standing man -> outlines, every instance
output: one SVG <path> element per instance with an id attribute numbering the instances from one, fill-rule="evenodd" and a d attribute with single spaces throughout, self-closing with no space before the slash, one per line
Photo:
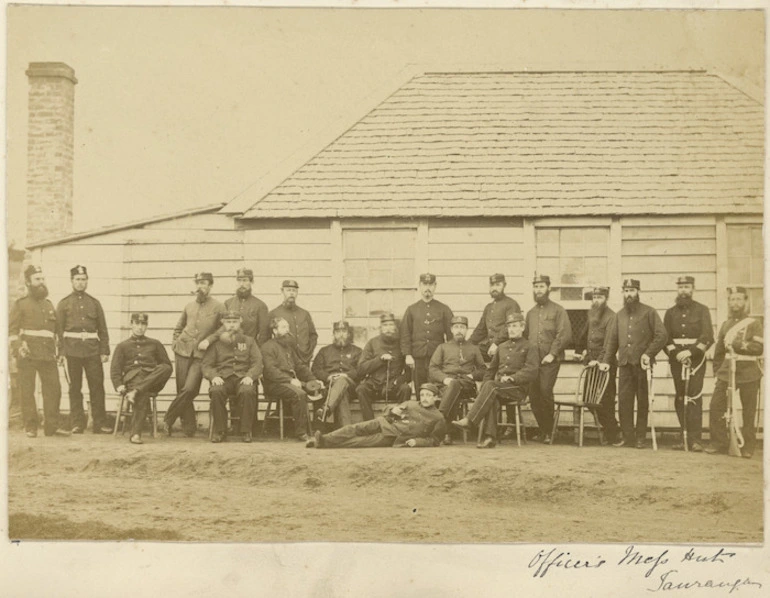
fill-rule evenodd
<path id="1" fill-rule="evenodd" d="M 128 401 L 134 405 L 130 442 L 134 444 L 141 444 L 142 426 L 146 417 L 150 397 L 162 391 L 172 372 L 172 366 L 165 349 L 160 341 L 145 336 L 148 325 L 148 313 L 132 313 L 130 319 L 131 337 L 117 345 L 111 363 L 110 373 L 113 386 L 118 393 L 125 396 Z"/>
<path id="2" fill-rule="evenodd" d="M 112 429 L 106 422 L 103 363 L 108 362 L 110 353 L 108 332 L 104 312 L 99 301 L 85 292 L 88 285 L 88 275 L 86 267 L 78 265 L 70 269 L 73 292 L 58 303 L 57 310 L 58 337 L 59 343 L 59 360 L 64 365 L 66 358 L 66 366 L 69 378 L 69 393 L 72 433 L 82 434 L 87 424 L 87 416 L 83 407 L 82 381 L 84 370 L 87 380 L 93 420 L 93 433 L 111 433 Z"/>
<path id="3" fill-rule="evenodd" d="M 70 432 L 59 427 L 61 389 L 57 365 L 57 345 L 56 341 L 57 319 L 53 304 L 47 299 L 48 293 L 42 269 L 38 266 L 29 265 L 24 272 L 27 295 L 16 300 L 11 309 L 9 319 L 9 340 L 11 344 L 10 351 L 16 355 L 17 359 L 23 421 L 27 437 L 33 438 L 37 436 L 38 420 L 37 406 L 35 398 L 35 378 L 39 374 L 42 392 L 44 415 L 44 432 L 46 436 L 58 435 L 67 436 Z"/>
<path id="4" fill-rule="evenodd" d="M 486 305 L 481 318 L 470 338 L 471 343 L 478 345 L 486 362 L 490 361 L 497 351 L 500 344 L 508 339 L 506 323 L 507 316 L 521 312 L 520 306 L 516 301 L 505 294 L 506 280 L 503 274 L 497 273 L 489 277 L 489 292 L 493 301 Z"/>
<path id="5" fill-rule="evenodd" d="M 726 453 L 728 448 L 728 432 L 726 428 L 727 393 L 730 380 L 730 355 L 757 356 L 763 355 L 763 327 L 759 319 L 748 316 L 748 294 L 746 288 L 739 286 L 728 287 L 729 318 L 721 325 L 714 353 L 713 368 L 717 379 L 711 402 L 709 415 L 711 443 L 706 449 L 708 454 Z M 741 450 L 743 458 L 752 458 L 756 442 L 755 416 L 762 373 L 756 360 L 737 361 L 735 365 L 735 384 L 740 393 L 740 398 L 743 410 L 743 422 L 742 433 L 745 442 Z"/>
<path id="6" fill-rule="evenodd" d="M 677 295 L 674 306 L 668 309 L 664 316 L 664 324 L 667 334 L 667 343 L 664 351 L 668 355 L 676 392 L 675 407 L 681 428 L 687 431 L 688 450 L 695 452 L 702 452 L 701 438 L 702 428 L 702 393 L 705 374 L 706 350 L 714 343 L 714 337 L 709 309 L 704 305 L 692 299 L 696 280 L 691 276 L 680 276 L 677 281 Z M 681 443 L 674 446 L 674 450 L 684 450 L 684 437 Z M 685 377 L 689 373 L 689 382 L 685 390 Z"/>
<path id="7" fill-rule="evenodd" d="M 588 315 L 588 332 L 586 348 L 583 357 L 583 363 L 591 367 L 598 366 L 609 329 L 616 316 L 615 312 L 607 305 L 609 291 L 609 287 L 594 287 L 591 294 L 592 302 Z M 613 445 L 618 439 L 619 428 L 615 415 L 616 381 L 617 367 L 616 356 L 612 355 L 607 357 L 609 365 L 609 377 L 606 389 L 601 399 L 597 414 L 607 442 Z"/>
<path id="8" fill-rule="evenodd" d="M 537 375 L 530 388 L 531 408 L 538 424 L 542 441 L 546 444 L 550 443 L 553 424 L 553 415 L 554 405 L 553 390 L 560 368 L 560 363 L 564 356 L 564 350 L 571 341 L 572 334 L 570 321 L 564 308 L 550 300 L 550 277 L 545 275 L 536 275 L 533 280 L 533 294 L 535 305 L 527 314 L 524 335 L 531 343 L 537 346 L 539 353 L 539 365 Z"/>
<path id="9" fill-rule="evenodd" d="M 356 398 L 355 390 L 358 382 L 357 369 L 362 350 L 352 343 L 352 329 L 347 321 L 333 322 L 333 330 L 334 342 L 320 350 L 313 362 L 312 373 L 318 379 L 326 383 L 328 390 L 326 401 L 326 412 L 333 414 L 335 423 L 339 426 L 347 425 L 352 423 L 352 417 L 349 403 Z"/>
<path id="10" fill-rule="evenodd" d="M 649 408 L 646 370 L 653 366 L 655 357 L 665 345 L 666 333 L 662 320 L 655 309 L 640 302 L 640 282 L 635 279 L 626 279 L 623 283 L 624 306 L 610 324 L 602 354 L 598 360 L 603 371 L 609 371 L 612 357 L 617 353 L 617 362 L 619 369 L 619 406 L 620 424 L 624 439 L 615 442 L 614 446 L 645 448 L 645 441 Z M 634 410 L 635 400 L 637 405 L 636 424 L 634 426 Z"/>
<path id="11" fill-rule="evenodd" d="M 184 433 L 189 437 L 194 436 L 196 428 L 195 408 L 192 403 L 199 393 L 203 377 L 201 360 L 209 345 L 217 339 L 217 332 L 225 310 L 224 305 L 210 296 L 214 281 L 212 273 L 200 272 L 195 275 L 194 280 L 196 287 L 196 299 L 186 305 L 174 329 L 172 347 L 175 357 L 177 395 L 170 405 L 164 419 L 164 424 L 167 435 L 171 435 L 172 426 L 181 416 Z"/>
<path id="12" fill-rule="evenodd" d="M 235 295 L 224 302 L 225 310 L 238 312 L 241 318 L 241 329 L 242 333 L 254 339 L 259 346 L 270 338 L 270 331 L 268 309 L 266 304 L 252 294 L 253 276 L 253 270 L 246 268 L 239 268 L 236 273 L 236 280 L 238 285 Z"/>
<path id="13" fill-rule="evenodd" d="M 284 280 L 282 284 L 283 303 L 269 312 L 269 318 L 271 322 L 276 318 L 284 318 L 289 325 L 291 337 L 297 348 L 297 355 L 304 366 L 309 366 L 317 343 L 318 335 L 310 313 L 296 304 L 296 300 L 298 293 L 298 283 L 294 280 Z"/>
<path id="14" fill-rule="evenodd" d="M 323 384 L 316 380 L 308 366 L 301 360 L 297 354 L 296 344 L 291 337 L 289 322 L 285 318 L 278 317 L 271 319 L 271 325 L 273 338 L 265 343 L 262 347 L 262 351 L 264 363 L 264 388 L 265 394 L 287 403 L 292 412 L 297 440 L 308 441 L 308 405 L 310 400 L 306 392 L 306 384 L 312 381 L 317 382 L 322 389 Z"/>
<path id="15" fill-rule="evenodd" d="M 466 341 L 468 326 L 468 318 L 461 316 L 454 316 L 451 321 L 452 340 L 439 346 L 433 354 L 429 366 L 430 381 L 443 388 L 439 410 L 445 418 L 447 432 L 444 438 L 444 444 L 452 445 L 452 438 L 449 432 L 451 423 L 455 418 L 457 411 L 463 400 L 467 400 L 476 396 L 476 381 L 482 380 L 486 371 L 486 366 L 479 347 Z"/>
<path id="16" fill-rule="evenodd" d="M 252 425 L 257 411 L 257 385 L 263 370 L 262 356 L 254 338 L 241 330 L 241 316 L 236 310 L 226 311 L 222 318 L 224 329 L 217 340 L 209 346 L 203 357 L 201 366 L 204 377 L 210 381 L 209 393 L 213 420 L 213 431 L 212 442 L 220 443 L 224 440 L 227 426 L 227 402 L 230 397 L 231 412 L 238 412 L 242 441 L 248 443 L 252 441 Z"/>
<path id="17" fill-rule="evenodd" d="M 406 365 L 413 368 L 414 391 L 418 392 L 422 385 L 429 380 L 428 369 L 431 357 L 438 346 L 452 338 L 451 321 L 453 314 L 451 309 L 443 303 L 434 299 L 436 287 L 436 276 L 427 272 L 419 277 L 419 290 L 421 299 L 407 308 L 401 323 L 400 338 L 401 351 L 405 357 Z"/>
<path id="18" fill-rule="evenodd" d="M 394 401 L 401 403 L 411 398 L 411 389 L 409 385 L 411 374 L 405 364 L 405 360 L 400 347 L 395 318 L 391 312 L 380 315 L 380 335 L 368 341 L 359 360 L 358 371 L 358 379 L 362 380 L 356 390 L 362 413 L 362 417 L 365 421 L 374 419 L 373 405 L 376 400 L 381 399 L 387 403 Z"/>

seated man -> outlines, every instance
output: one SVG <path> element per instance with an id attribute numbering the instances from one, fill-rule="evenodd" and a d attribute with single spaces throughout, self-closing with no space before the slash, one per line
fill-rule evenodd
<path id="1" fill-rule="evenodd" d="M 507 315 L 506 322 L 509 339 L 502 344 L 494 356 L 486 373 L 477 397 L 466 418 L 451 423 L 461 428 L 468 428 L 472 425 L 477 425 L 487 414 L 484 437 L 477 448 L 492 448 L 496 445 L 498 404 L 515 401 L 522 402 L 526 399 L 529 383 L 536 378 L 539 361 L 538 346 L 523 338 L 524 318 L 521 313 Z"/>
<path id="2" fill-rule="evenodd" d="M 117 392 L 125 396 L 129 403 L 133 403 L 134 410 L 131 428 L 130 443 L 142 444 L 142 426 L 147 414 L 150 397 L 161 392 L 172 373 L 172 366 L 167 353 L 160 341 L 144 336 L 148 325 L 148 313 L 132 313 L 130 320 L 132 334 L 130 338 L 118 344 L 113 355 L 110 368 L 111 380 Z"/>
<path id="3" fill-rule="evenodd" d="M 263 369 L 262 356 L 254 338 L 243 333 L 241 329 L 241 315 L 236 311 L 232 310 L 225 313 L 222 318 L 224 330 L 216 341 L 208 347 L 201 363 L 203 376 L 210 381 L 209 391 L 213 421 L 213 431 L 212 442 L 219 443 L 224 440 L 227 426 L 227 415 L 226 404 L 229 397 L 235 397 L 235 401 L 230 400 L 231 412 L 239 412 L 242 440 L 247 443 L 252 441 L 252 423 L 256 414 L 257 404 L 257 385 Z"/>
<path id="4" fill-rule="evenodd" d="M 482 380 L 487 369 L 480 350 L 478 346 L 466 341 L 466 336 L 468 328 L 468 318 L 461 316 L 454 316 L 451 321 L 452 340 L 443 344 L 438 347 L 431 358 L 429 366 L 429 377 L 431 382 L 444 387 L 439 408 L 447 423 L 447 433 L 450 429 L 448 424 L 455 419 L 457 410 L 463 400 L 467 400 L 476 396 L 476 380 Z M 444 444 L 452 444 L 452 437 L 448 432 L 444 439 Z"/>
<path id="5" fill-rule="evenodd" d="M 352 423 L 350 401 L 356 398 L 355 390 L 357 382 L 357 370 L 358 362 L 362 352 L 360 348 L 352 344 L 352 330 L 348 322 L 340 321 L 333 324 L 334 343 L 320 350 L 313 361 L 312 372 L 316 378 L 326 382 L 328 391 L 324 408 L 319 410 L 318 418 L 323 421 L 328 413 L 332 413 L 336 424 L 344 426 Z"/>
<path id="6" fill-rule="evenodd" d="M 409 400 L 411 396 L 411 389 L 409 385 L 411 374 L 405 363 L 405 359 L 400 348 L 395 318 L 392 312 L 380 315 L 380 335 L 368 341 L 359 360 L 358 371 L 358 378 L 362 380 L 356 390 L 361 407 L 363 420 L 372 420 L 374 416 L 372 405 L 378 399 L 384 399 L 386 403 L 393 401 L 399 403 Z"/>
<path id="7" fill-rule="evenodd" d="M 426 447 L 439 446 L 445 433 L 445 420 L 434 404 L 438 396 L 438 388 L 431 383 L 421 385 L 419 401 L 406 401 L 396 406 L 388 407 L 384 415 L 371 420 L 345 426 L 325 435 L 318 430 L 306 444 L 306 448 L 355 448 L 378 447 Z"/>
<path id="8" fill-rule="evenodd" d="M 308 440 L 308 405 L 310 400 L 306 391 L 309 382 L 314 382 L 313 387 L 323 388 L 323 384 L 314 377 L 309 367 L 302 362 L 296 351 L 296 344 L 291 336 L 289 324 L 284 317 L 276 317 L 271 320 L 272 338 L 261 346 L 264 363 L 264 392 L 277 400 L 286 401 L 292 413 L 297 439 L 304 442 Z"/>

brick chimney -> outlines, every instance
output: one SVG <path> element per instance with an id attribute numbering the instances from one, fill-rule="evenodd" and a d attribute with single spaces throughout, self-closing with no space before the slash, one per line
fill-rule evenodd
<path id="1" fill-rule="evenodd" d="M 29 80 L 29 106 L 27 192 L 27 245 L 71 232 L 72 228 L 74 129 L 74 93 L 77 80 L 73 69 L 64 63 L 54 62 L 35 62 L 30 64 L 26 74 Z"/>

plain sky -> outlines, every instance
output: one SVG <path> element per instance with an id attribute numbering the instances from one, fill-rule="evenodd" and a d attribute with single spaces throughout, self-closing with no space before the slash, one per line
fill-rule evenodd
<path id="1" fill-rule="evenodd" d="M 8 6 L 7 96 L 9 241 L 23 244 L 26 208 L 27 65 L 33 61 L 67 62 L 76 71 L 74 229 L 83 230 L 230 200 L 332 124 L 350 125 L 361 115 L 355 111 L 376 90 L 388 90 L 408 65 L 442 70 L 483 68 L 570 70 L 703 69 L 720 74 L 755 97 L 762 98 L 764 86 L 764 15 L 759 11 L 657 11 L 455 10 L 442 9 L 416 10 L 241 8 L 163 8 Z"/>

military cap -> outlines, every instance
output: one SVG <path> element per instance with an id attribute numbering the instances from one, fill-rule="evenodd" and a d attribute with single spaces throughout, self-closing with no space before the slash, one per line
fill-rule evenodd
<path id="1" fill-rule="evenodd" d="M 310 380 L 305 385 L 305 389 L 307 393 L 312 397 L 309 398 L 315 398 L 313 396 L 318 394 L 322 387 L 322 383 L 317 380 Z M 319 396 L 318 398 L 323 398 Z"/>
<path id="2" fill-rule="evenodd" d="M 748 292 L 746 288 L 742 286 L 732 286 L 727 288 L 728 294 L 729 295 L 735 294 L 736 293 L 740 293 L 747 297 L 748 297 Z"/>
<path id="3" fill-rule="evenodd" d="M 239 312 L 234 310 L 228 310 L 222 315 L 221 319 L 224 320 L 240 320 L 241 316 Z"/>
<path id="4" fill-rule="evenodd" d="M 425 273 L 420 275 L 419 280 L 422 283 L 428 284 L 432 284 L 436 283 L 436 276 L 433 274 L 429 273 Z"/>
<path id="5" fill-rule="evenodd" d="M 389 313 L 384 313 L 380 315 L 380 324 L 383 324 L 387 322 L 394 322 L 396 321 L 395 317 L 393 313 L 387 312 Z"/>
<path id="6" fill-rule="evenodd" d="M 691 284 L 693 285 L 695 284 L 695 280 L 693 276 L 679 276 L 676 282 L 677 285 L 687 284 Z"/>
<path id="7" fill-rule="evenodd" d="M 501 283 L 505 283 L 506 282 L 505 275 L 500 273 L 492 274 L 489 278 L 489 282 L 490 284 Z"/>
<path id="8" fill-rule="evenodd" d="M 629 279 L 624 279 L 622 286 L 624 288 L 634 288 L 638 290 L 640 290 L 640 281 L 636 279 L 628 278 Z"/>
<path id="9" fill-rule="evenodd" d="M 525 320 L 524 316 L 521 312 L 517 312 L 508 315 L 505 320 L 506 325 L 512 323 L 524 322 Z"/>
<path id="10" fill-rule="evenodd" d="M 87 268 L 81 265 L 77 265 L 70 269 L 71 278 L 77 275 L 83 275 L 88 276 Z"/>
<path id="11" fill-rule="evenodd" d="M 206 280 L 211 284 L 215 283 L 214 282 L 213 274 L 209 272 L 199 272 L 195 274 L 194 279 L 196 283 L 200 281 Z"/>
<path id="12" fill-rule="evenodd" d="M 236 272 L 236 278 L 246 277 L 247 278 L 251 281 L 253 282 L 254 275 L 253 274 L 253 270 L 248 268 L 239 268 Z"/>
<path id="13" fill-rule="evenodd" d="M 32 275 L 42 273 L 42 267 L 35 265 L 29 265 L 24 272 L 25 279 L 29 280 Z"/>
<path id="14" fill-rule="evenodd" d="M 547 275 L 539 274 L 541 275 L 536 274 L 533 279 L 532 283 L 533 285 L 539 283 L 544 283 L 549 286 L 551 285 L 551 281 L 549 276 Z"/>
<path id="15" fill-rule="evenodd" d="M 282 288 L 294 288 L 298 290 L 299 286 L 296 280 L 289 279 L 285 279 L 282 284 Z"/>
<path id="16" fill-rule="evenodd" d="M 453 316 L 451 320 L 451 325 L 458 324 L 462 324 L 466 326 L 468 326 L 468 318 L 463 316 Z"/>
<path id="17" fill-rule="evenodd" d="M 591 295 L 594 296 L 601 296 L 608 297 L 610 292 L 610 291 L 609 287 L 605 286 L 597 286 L 593 288 Z"/>
<path id="18" fill-rule="evenodd" d="M 431 383 L 425 383 L 421 385 L 420 390 L 427 390 L 431 392 L 436 396 L 438 396 L 439 392 L 438 388 L 435 384 Z"/>
<path id="19" fill-rule="evenodd" d="M 333 331 L 342 330 L 350 330 L 350 325 L 347 321 L 343 320 L 336 322 L 334 322 L 333 327 Z"/>
<path id="20" fill-rule="evenodd" d="M 131 314 L 130 320 L 133 324 L 134 322 L 139 323 L 148 324 L 148 314 L 143 312 L 135 312 Z"/>

